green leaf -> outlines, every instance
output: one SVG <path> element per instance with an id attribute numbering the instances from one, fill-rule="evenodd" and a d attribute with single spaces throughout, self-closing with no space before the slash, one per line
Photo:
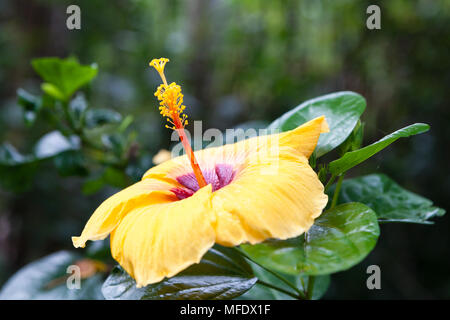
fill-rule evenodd
<path id="1" fill-rule="evenodd" d="M 50 83 L 42 83 L 41 86 L 42 91 L 43 91 L 49 96 L 57 100 L 63 101 L 67 100 L 68 97 L 55 85 Z"/>
<path id="2" fill-rule="evenodd" d="M 14 274 L 5 284 L 0 292 L 0 300 L 5 299 L 32 300 L 32 299 L 47 300 L 76 300 L 103 299 L 101 292 L 101 287 L 103 280 L 103 275 L 98 273 L 81 280 L 79 289 L 69 289 L 66 284 L 67 278 L 72 273 L 67 273 L 68 266 L 73 265 L 83 257 L 75 253 L 64 251 L 59 251 L 27 265 Z"/>
<path id="3" fill-rule="evenodd" d="M 326 211 L 318 218 L 307 233 L 299 237 L 286 240 L 270 240 L 260 244 L 252 245 L 241 245 L 242 249 L 255 261 L 271 269 L 288 274 L 323 275 L 345 270 L 360 262 L 375 246 L 379 233 L 379 228 L 376 215 L 372 209 L 361 203 L 347 203 Z"/>
<path id="4" fill-rule="evenodd" d="M 13 146 L 8 143 L 0 144 L 0 185 L 4 188 L 11 191 L 18 192 L 24 191 L 30 187 L 32 179 L 32 177 L 36 170 L 36 164 L 31 156 L 25 156 L 18 152 Z"/>
<path id="5" fill-rule="evenodd" d="M 293 297 L 274 289 L 269 288 L 259 283 L 257 283 L 254 287 L 236 299 L 239 300 L 295 300 Z M 251 264 L 254 272 L 258 279 L 289 291 L 295 294 L 295 292 L 288 287 L 278 278 L 255 264 Z M 318 300 L 325 294 L 328 289 L 330 282 L 330 275 L 323 275 L 319 276 L 315 276 L 315 280 L 313 286 L 312 300 Z M 306 292 L 308 285 L 309 277 L 304 275 L 296 275 L 280 274 L 285 278 L 306 294 Z"/>
<path id="6" fill-rule="evenodd" d="M 68 138 L 64 136 L 58 131 L 53 131 L 46 134 L 42 137 L 39 140 L 35 145 L 34 150 L 34 155 L 36 159 L 44 159 L 49 158 L 66 151 L 71 150 L 77 150 L 80 148 L 79 139 L 75 136 Z"/>
<path id="7" fill-rule="evenodd" d="M 328 289 L 330 285 L 331 280 L 331 276 L 329 274 L 325 275 L 314 276 L 314 282 L 312 288 L 312 294 L 311 299 L 314 300 L 318 300 L 322 298 L 324 296 Z M 298 278 L 297 283 L 298 287 L 305 292 L 307 291 L 310 278 L 305 276 L 302 283 L 301 278 Z"/>
<path id="8" fill-rule="evenodd" d="M 105 182 L 103 178 L 103 176 L 93 179 L 87 180 L 83 183 L 82 189 L 82 192 L 86 195 L 90 195 L 95 193 L 105 186 Z"/>
<path id="9" fill-rule="evenodd" d="M 360 121 L 358 121 L 358 122 L 354 129 L 347 139 L 340 145 L 339 150 L 341 155 L 347 153 L 345 152 L 354 151 L 360 148 L 362 144 L 364 129 L 364 125 L 365 124 Z"/>
<path id="10" fill-rule="evenodd" d="M 103 145 L 109 150 L 111 150 L 119 159 L 123 154 L 124 150 L 126 146 L 126 141 L 124 136 L 119 134 L 120 133 L 114 133 L 112 134 L 105 134 L 101 136 L 101 140 Z"/>
<path id="11" fill-rule="evenodd" d="M 43 136 L 36 144 L 32 154 L 24 155 L 20 153 L 11 145 L 7 143 L 0 145 L 0 184 L 5 188 L 17 192 L 26 190 L 30 185 L 34 174 L 40 162 L 59 155 L 68 151 L 79 149 L 79 142 L 75 137 L 67 138 L 57 131 L 53 131 Z M 57 159 L 56 162 L 57 166 L 67 164 L 67 159 Z"/>
<path id="12" fill-rule="evenodd" d="M 114 187 L 120 188 L 124 188 L 131 183 L 130 179 L 124 171 L 113 167 L 106 167 L 104 171 L 92 178 L 93 179 L 86 180 L 82 187 L 82 192 L 87 195 L 94 194 L 107 185 L 110 185 Z"/>
<path id="13" fill-rule="evenodd" d="M 238 300 L 294 300 L 294 298 L 277 290 L 269 288 L 257 282 L 256 285 L 248 291 L 243 294 L 243 295 L 236 298 Z M 292 289 L 287 287 L 283 282 L 262 268 L 252 263 L 252 266 L 255 276 L 260 280 L 271 284 L 284 289 L 294 294 L 296 293 Z M 295 276 L 289 275 L 282 275 L 294 284 L 295 282 Z"/>
<path id="14" fill-rule="evenodd" d="M 251 288 L 255 284 L 257 280 L 254 276 L 250 267 L 243 258 L 232 249 L 217 246 L 207 252 L 199 264 L 195 264 L 184 271 L 173 277 L 164 280 L 158 283 L 141 288 L 136 288 L 136 282 L 120 267 L 116 267 L 103 285 L 102 292 L 106 299 L 117 299 L 134 300 L 138 299 L 147 300 L 157 300 L 208 299 L 212 300 L 219 299 L 232 299 L 242 294 Z"/>
<path id="15" fill-rule="evenodd" d="M 26 125 L 32 125 L 36 119 L 37 115 L 41 108 L 41 99 L 38 97 L 31 94 L 23 89 L 18 89 L 17 94 L 17 101 L 19 105 L 23 107 L 23 115 L 24 121 Z"/>
<path id="16" fill-rule="evenodd" d="M 113 110 L 109 109 L 89 109 L 86 113 L 85 121 L 87 128 L 92 128 L 103 125 L 108 124 L 116 124 L 121 123 L 122 117 L 119 113 Z"/>
<path id="17" fill-rule="evenodd" d="M 122 121 L 118 129 L 118 132 L 123 133 L 131 124 L 134 120 L 134 117 L 131 115 L 127 115 Z"/>
<path id="18" fill-rule="evenodd" d="M 384 174 L 374 174 L 351 179 L 347 179 L 343 181 L 337 203 L 360 202 L 372 208 L 376 213 L 380 222 L 405 222 L 427 224 L 433 223 L 427 220 L 435 217 L 444 215 L 446 210 L 436 207 L 434 207 L 432 201 L 404 189 Z M 330 189 L 329 194 L 333 194 L 335 186 Z"/>
<path id="19" fill-rule="evenodd" d="M 8 166 L 12 166 L 39 161 L 53 157 L 63 152 L 71 150 L 78 150 L 80 146 L 79 141 L 76 136 L 68 138 L 64 136 L 58 131 L 52 131 L 41 137 L 36 143 L 32 155 L 22 155 L 11 145 L 7 143 L 0 145 L 0 165 Z"/>
<path id="20" fill-rule="evenodd" d="M 11 144 L 7 143 L 3 143 L 0 147 L 0 164 L 6 166 L 12 166 L 16 165 L 21 164 L 28 161 L 30 157 L 24 156 L 15 149 Z"/>
<path id="21" fill-rule="evenodd" d="M 407 137 L 425 132 L 429 130 L 429 125 L 421 123 L 417 123 L 398 130 L 386 136 L 380 140 L 370 145 L 360 149 L 353 151 L 345 153 L 343 157 L 334 161 L 329 164 L 329 172 L 335 175 L 339 175 L 345 172 L 351 168 L 357 165 L 371 157 L 375 154 L 379 152 L 397 140 L 397 139 Z"/>
<path id="22" fill-rule="evenodd" d="M 111 167 L 107 167 L 104 172 L 103 175 L 103 181 L 108 184 L 115 187 L 122 188 L 126 187 L 129 183 L 127 175 L 121 170 Z"/>
<path id="23" fill-rule="evenodd" d="M 70 58 L 63 59 L 52 57 L 48 57 L 44 58 L 32 59 L 32 65 L 35 70 L 46 82 L 43 86 L 42 89 L 48 94 L 59 100 L 67 101 L 73 93 L 83 86 L 91 81 L 97 74 L 98 70 L 96 65 L 80 65 L 77 60 Z"/>
<path id="24" fill-rule="evenodd" d="M 56 155 L 53 161 L 56 168 L 57 168 L 58 172 L 61 176 L 86 176 L 88 173 L 88 171 L 84 164 L 85 164 L 85 159 L 83 154 L 77 150 L 69 150 Z"/>
<path id="25" fill-rule="evenodd" d="M 284 132 L 293 129 L 306 122 L 320 116 L 324 115 L 331 131 L 320 136 L 316 149 L 317 158 L 332 150 L 344 142 L 351 133 L 365 109 L 366 105 L 365 99 L 359 94 L 352 92 L 337 92 L 306 101 L 274 121 L 268 128 L 271 129 L 279 129 Z"/>
<path id="26" fill-rule="evenodd" d="M 83 94 L 77 94 L 75 98 L 70 101 L 69 106 L 69 114 L 74 124 L 77 129 L 81 129 L 83 127 L 85 114 L 87 107 L 87 102 Z"/>

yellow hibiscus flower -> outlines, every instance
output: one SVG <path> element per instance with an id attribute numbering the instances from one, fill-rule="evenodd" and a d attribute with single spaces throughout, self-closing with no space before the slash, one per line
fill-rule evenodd
<path id="1" fill-rule="evenodd" d="M 187 120 L 182 114 L 183 110 L 181 90 L 176 84 L 167 84 L 163 72 L 166 60 L 158 59 L 151 62 L 160 74 L 164 84 L 160 86 L 155 94 L 161 102 L 160 110 L 178 132 L 187 154 L 164 162 L 148 170 L 140 181 L 115 194 L 102 203 L 89 220 L 80 236 L 71 238 L 75 247 L 84 247 L 87 240 L 101 240 L 110 235 L 111 250 L 113 257 L 136 281 L 138 287 L 158 282 L 167 277 L 171 277 L 195 263 L 199 262 L 204 254 L 216 243 L 225 246 L 236 246 L 243 243 L 259 243 L 269 238 L 284 239 L 299 236 L 310 228 L 327 203 L 324 187 L 309 164 L 308 159 L 314 150 L 321 133 L 329 132 L 325 117 L 318 117 L 288 132 L 250 138 L 236 143 L 193 152 L 183 130 Z"/>

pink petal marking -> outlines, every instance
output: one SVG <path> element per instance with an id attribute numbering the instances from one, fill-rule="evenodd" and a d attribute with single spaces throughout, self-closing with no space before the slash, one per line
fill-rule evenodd
<path id="1" fill-rule="evenodd" d="M 228 164 L 216 164 L 213 170 L 207 170 L 203 171 L 204 178 L 207 183 L 212 185 L 213 192 L 220 189 L 225 186 L 232 182 L 235 175 L 235 173 L 232 166 Z M 180 188 L 173 188 L 171 191 L 181 200 L 189 197 L 193 195 L 199 188 L 194 172 L 190 172 L 190 173 L 179 176 L 175 179 L 184 187 Z"/>

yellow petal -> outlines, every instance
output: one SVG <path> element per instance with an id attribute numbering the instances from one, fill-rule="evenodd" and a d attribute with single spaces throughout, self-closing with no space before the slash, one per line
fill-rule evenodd
<path id="1" fill-rule="evenodd" d="M 94 213 L 88 222 L 80 237 L 73 237 L 74 246 L 83 247 L 86 241 L 103 239 L 111 232 L 111 247 L 113 256 L 136 281 L 139 287 L 173 276 L 193 263 L 199 262 L 204 253 L 216 242 L 224 245 L 233 246 L 244 242 L 257 243 L 269 238 L 284 239 L 297 236 L 309 229 L 316 217 L 320 215 L 327 202 L 322 185 L 307 160 L 315 148 L 320 134 L 328 130 L 324 117 L 319 117 L 289 132 L 253 138 L 216 148 L 210 148 L 195 153 L 204 174 L 215 171 L 218 178 L 221 174 L 216 165 L 227 164 L 233 170 L 233 182 L 212 193 L 212 185 L 206 186 L 184 200 L 177 201 L 174 190 L 183 187 L 178 178 L 193 171 L 186 156 L 178 157 L 152 168 L 144 175 L 143 180 L 107 199 Z"/>
<path id="2" fill-rule="evenodd" d="M 218 164 L 230 164 L 235 172 L 233 182 L 213 193 L 213 208 L 216 215 L 216 242 L 223 245 L 234 246 L 244 242 L 257 243 L 269 238 L 284 239 L 297 236 L 308 230 L 327 204 L 327 197 L 324 193 L 324 188 L 313 169 L 309 166 L 308 159 L 316 147 L 320 134 L 330 131 L 323 116 L 312 120 L 293 130 L 282 133 L 252 138 L 233 144 L 201 150 L 195 153 L 203 173 L 208 174 Z M 144 179 L 165 177 L 171 181 L 191 171 L 187 156 L 178 157 L 151 169 L 144 175 Z"/>
<path id="3" fill-rule="evenodd" d="M 138 182 L 115 194 L 103 202 L 95 211 L 88 221 L 80 237 L 72 237 L 74 247 L 84 247 L 87 240 L 100 240 L 106 238 L 109 234 L 118 224 L 123 217 L 133 208 L 145 206 L 155 203 L 163 203 L 177 200 L 169 190 L 174 186 L 166 182 L 153 179 L 145 179 L 147 180 Z"/>
<path id="4" fill-rule="evenodd" d="M 324 116 L 320 116 L 292 130 L 281 133 L 263 136 L 253 137 L 239 142 L 218 147 L 214 147 L 196 151 L 195 155 L 203 172 L 213 170 L 215 165 L 224 163 L 231 164 L 234 168 L 238 170 L 246 165 L 247 158 L 262 150 L 274 152 L 283 157 L 283 150 L 290 154 L 294 151 L 296 157 L 302 155 L 309 158 L 316 146 L 321 133 L 330 132 Z M 183 155 L 172 159 L 150 169 L 144 174 L 143 179 L 152 178 L 175 180 L 178 177 L 192 171 L 187 155 Z"/>
<path id="5" fill-rule="evenodd" d="M 303 155 L 308 158 L 313 152 L 317 144 L 320 134 L 329 132 L 329 128 L 324 116 L 320 116 L 300 126 L 295 129 L 279 134 L 280 145 L 285 146 L 290 146 Z"/>
<path id="6" fill-rule="evenodd" d="M 329 131 L 324 117 L 318 117 L 293 130 L 270 137 L 274 142 L 266 143 L 267 147 L 249 148 L 257 151 L 247 154 L 245 163 L 230 184 L 217 191 L 213 195 L 213 207 L 217 215 L 216 226 L 216 243 L 228 246 L 234 246 L 244 242 L 257 243 L 270 238 L 285 239 L 298 236 L 309 229 L 327 204 L 328 197 L 324 193 L 324 188 L 313 169 L 309 166 L 308 159 L 315 147 L 321 133 Z"/>
<path id="7" fill-rule="evenodd" d="M 154 157 L 153 155 L 152 162 L 156 165 L 158 165 L 162 163 L 171 159 L 171 152 L 165 149 L 161 149 Z"/>
<path id="8" fill-rule="evenodd" d="M 213 246 L 215 237 L 214 230 L 212 226 L 214 217 L 211 207 L 211 186 L 209 185 L 196 192 L 193 196 L 176 202 L 155 204 L 134 209 L 121 221 L 119 225 L 111 234 L 111 248 L 113 256 L 120 264 L 136 281 L 138 287 L 161 281 L 165 277 L 171 277 L 194 263 L 198 263 L 207 250 Z"/>
<path id="9" fill-rule="evenodd" d="M 216 242 L 226 246 L 234 246 L 244 242 L 257 243 L 270 238 L 286 239 L 297 236 L 305 232 L 312 226 L 314 219 L 320 215 L 327 202 L 328 197 L 324 193 L 324 188 L 317 176 L 304 157 L 297 160 L 268 157 L 247 166 L 234 181 L 213 194 L 213 207 L 217 216 L 216 227 Z M 260 174 L 264 171 L 268 174 Z"/>

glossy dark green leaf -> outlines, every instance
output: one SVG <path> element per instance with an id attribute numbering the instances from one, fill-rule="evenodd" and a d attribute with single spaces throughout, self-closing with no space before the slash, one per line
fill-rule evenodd
<path id="1" fill-rule="evenodd" d="M 445 210 L 434 206 L 430 200 L 404 189 L 384 174 L 373 174 L 352 179 L 347 179 L 343 181 L 338 199 L 338 203 L 356 202 L 361 202 L 372 208 L 376 213 L 380 222 L 404 222 L 428 224 L 432 223 L 429 219 L 446 214 Z M 334 185 L 330 190 L 330 196 L 334 191 Z"/>
<path id="2" fill-rule="evenodd" d="M 98 70 L 96 65 L 80 65 L 76 59 L 70 58 L 63 59 L 52 57 L 32 59 L 32 65 L 35 70 L 46 82 L 43 86 L 43 90 L 48 94 L 59 100 L 68 100 L 73 93 L 77 90 L 91 81 L 97 74 Z"/>
<path id="3" fill-rule="evenodd" d="M 323 275 L 313 276 L 314 278 L 312 287 L 311 300 L 318 300 L 322 298 L 324 296 L 328 289 L 330 285 L 331 280 L 331 276 L 329 274 L 327 275 Z M 299 288 L 305 292 L 307 292 L 308 288 L 309 282 L 312 278 L 311 276 L 311 278 L 307 276 L 301 276 L 297 278 L 297 284 Z"/>
<path id="4" fill-rule="evenodd" d="M 370 145 L 360 149 L 353 151 L 345 153 L 342 157 L 334 161 L 329 164 L 329 171 L 335 175 L 339 175 L 345 172 L 355 166 L 366 160 L 382 150 L 398 139 L 401 138 L 407 137 L 425 132 L 429 130 L 429 125 L 421 123 L 417 123 L 398 130 L 386 136 L 380 140 Z"/>
<path id="5" fill-rule="evenodd" d="M 241 245 L 242 249 L 254 260 L 271 269 L 290 274 L 324 275 L 348 269 L 362 260 L 375 246 L 379 233 L 379 228 L 376 215 L 372 209 L 361 203 L 349 203 L 340 205 L 323 213 L 306 234 L 296 238 L 285 240 L 271 240 L 255 245 Z"/>
<path id="6" fill-rule="evenodd" d="M 270 124 L 269 129 L 278 129 L 282 131 L 291 130 L 308 121 L 320 116 L 324 115 L 330 128 L 330 132 L 320 136 L 316 149 L 317 158 L 332 150 L 344 142 L 351 133 L 365 109 L 366 105 L 365 99 L 359 94 L 352 92 L 337 92 L 306 101 L 290 111 L 286 113 Z"/>
<path id="7" fill-rule="evenodd" d="M 122 117 L 119 113 L 113 110 L 109 109 L 89 109 L 86 113 L 85 121 L 87 128 L 92 128 L 103 125 L 108 124 L 116 124 L 121 123 Z"/>
<path id="8" fill-rule="evenodd" d="M 295 298 L 290 295 L 286 294 L 275 289 L 272 289 L 259 283 L 257 283 L 254 287 L 236 299 L 241 300 L 295 300 Z M 255 264 L 251 264 L 255 274 L 258 279 L 284 289 L 294 294 L 297 294 L 278 278 Z M 330 284 L 330 275 L 321 275 L 319 276 L 315 276 L 314 284 L 312 290 L 312 300 L 319 300 L 326 292 Z M 305 297 L 307 296 L 306 292 L 307 292 L 309 277 L 304 275 L 297 275 L 281 274 L 284 278 L 290 282 L 303 292 Z"/>
<path id="9" fill-rule="evenodd" d="M 57 300 L 104 299 L 101 291 L 101 287 L 103 280 L 103 275 L 99 273 L 85 279 L 81 279 L 80 288 L 69 289 L 67 286 L 67 277 L 71 275 L 67 270 L 68 266 L 72 265 L 82 258 L 79 254 L 66 251 L 59 251 L 29 264 L 22 268 L 9 279 L 0 291 L 0 300 L 5 299 L 30 300 L 30 299 L 49 300 Z"/>
<path id="10" fill-rule="evenodd" d="M 214 300 L 219 299 L 232 299 L 242 294 L 254 286 L 257 280 L 254 276 L 252 270 L 245 260 L 231 248 L 224 248 L 218 246 L 208 251 L 198 265 L 197 263 L 179 274 L 171 278 L 166 279 L 158 283 L 141 288 L 136 288 L 136 282 L 120 267 L 116 267 L 105 282 L 102 291 L 106 299 L 129 299 L 156 300 L 209 299 Z"/>
<path id="11" fill-rule="evenodd" d="M 354 151 L 360 148 L 362 144 L 363 137 L 364 131 L 364 125 L 365 124 L 360 121 L 358 121 L 358 122 L 354 129 L 347 139 L 341 145 L 339 148 L 340 153 L 343 154 L 350 151 Z"/>

